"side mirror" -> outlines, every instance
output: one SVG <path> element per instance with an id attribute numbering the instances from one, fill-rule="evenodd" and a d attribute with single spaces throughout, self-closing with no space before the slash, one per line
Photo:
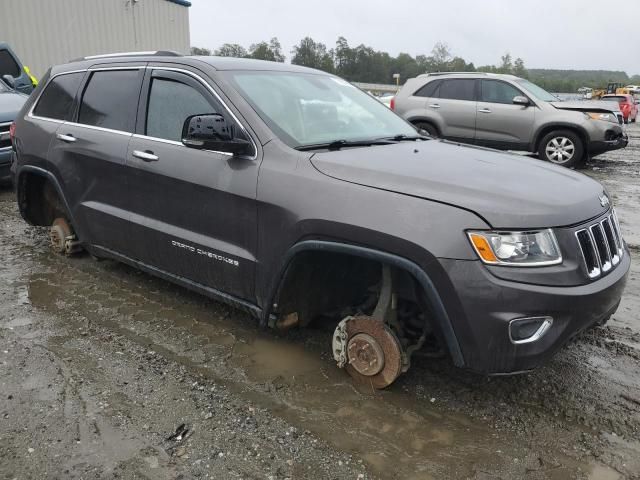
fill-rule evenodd
<path id="1" fill-rule="evenodd" d="M 236 137 L 234 126 L 228 123 L 223 115 L 219 114 L 202 114 L 189 116 L 183 124 L 182 137 L 182 143 L 188 147 L 199 149 L 211 150 L 230 153 L 237 155 L 249 155 L 253 153 L 253 148 L 251 143 L 245 139 Z"/>
<path id="2" fill-rule="evenodd" d="M 524 96 L 517 96 L 513 98 L 513 104 L 519 105 L 526 106 L 530 105 L 530 102 L 528 98 Z"/>
<path id="3" fill-rule="evenodd" d="M 14 78 L 10 75 L 8 74 L 6 74 L 2 76 L 2 80 L 11 88 L 15 90 L 15 82 Z"/>

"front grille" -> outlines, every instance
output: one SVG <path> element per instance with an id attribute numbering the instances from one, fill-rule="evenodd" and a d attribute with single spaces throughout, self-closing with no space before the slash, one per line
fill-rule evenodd
<path id="1" fill-rule="evenodd" d="M 576 232 L 576 237 L 581 250 L 587 274 L 591 279 L 596 279 L 608 273 L 618 265 L 624 253 L 624 246 L 618 220 L 614 210 L 610 214 L 603 219 Z"/>
<path id="2" fill-rule="evenodd" d="M 1 123 L 0 126 L 0 149 L 8 147 L 12 146 L 11 145 L 10 135 L 9 132 L 11 123 Z"/>

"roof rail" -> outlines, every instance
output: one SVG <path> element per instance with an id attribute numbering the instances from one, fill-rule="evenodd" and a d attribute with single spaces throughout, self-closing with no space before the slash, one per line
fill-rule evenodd
<path id="1" fill-rule="evenodd" d="M 488 75 L 488 72 L 479 72 L 475 71 L 477 72 L 435 72 L 427 73 L 419 75 L 421 77 L 435 76 L 454 75 Z"/>
<path id="2" fill-rule="evenodd" d="M 107 54 L 94 55 L 82 57 L 72 60 L 72 62 L 105 58 L 121 57 L 138 56 L 170 56 L 174 57 L 183 56 L 180 52 L 172 51 L 166 50 L 168 51 L 148 51 L 126 52 L 111 53 Z"/>

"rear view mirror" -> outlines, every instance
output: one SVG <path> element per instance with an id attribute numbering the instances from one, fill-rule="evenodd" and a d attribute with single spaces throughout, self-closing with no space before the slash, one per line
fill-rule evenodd
<path id="1" fill-rule="evenodd" d="M 529 99 L 527 97 L 523 96 L 517 96 L 513 98 L 513 104 L 525 106 L 528 106 L 530 103 Z"/>
<path id="2" fill-rule="evenodd" d="M 2 79 L 10 88 L 15 90 L 15 83 L 14 79 L 11 75 L 7 74 L 6 74 L 2 76 Z"/>
<path id="3" fill-rule="evenodd" d="M 240 155 L 249 155 L 253 153 L 252 143 L 243 138 L 237 138 L 234 125 L 228 123 L 223 115 L 217 114 L 208 114 L 194 115 L 187 118 L 183 124 L 182 137 L 182 143 L 187 146 L 193 148 L 211 150 L 221 152 L 225 152 Z"/>

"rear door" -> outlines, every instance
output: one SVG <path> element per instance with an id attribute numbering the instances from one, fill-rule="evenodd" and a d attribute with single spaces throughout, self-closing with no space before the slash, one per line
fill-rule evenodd
<path id="1" fill-rule="evenodd" d="M 254 288 L 257 216 L 256 193 L 258 166 L 256 157 L 239 157 L 225 153 L 188 148 L 181 143 L 182 126 L 189 115 L 220 113 L 240 131 L 245 131 L 213 88 L 197 72 L 185 66 L 148 66 L 139 107 L 137 131 L 130 144 L 127 157 L 129 188 L 127 193 L 132 209 L 132 246 L 136 259 L 167 272 L 244 299 L 252 300 Z"/>
<path id="2" fill-rule="evenodd" d="M 126 65 L 89 70 L 80 91 L 78 104 L 72 121 L 67 121 L 59 127 L 50 149 L 49 157 L 56 165 L 75 218 L 83 233 L 81 240 L 111 250 L 126 254 L 130 252 L 129 217 L 126 200 L 127 180 L 125 162 L 128 145 L 135 127 L 135 117 L 145 65 L 133 66 Z"/>
<path id="3" fill-rule="evenodd" d="M 430 98 L 427 102 L 427 109 L 435 110 L 440 114 L 442 119 L 441 132 L 444 137 L 470 143 L 474 142 L 476 123 L 476 97 L 477 83 L 475 79 L 454 79 L 442 79 L 437 92 L 437 98 Z"/>
<path id="4" fill-rule="evenodd" d="M 478 109 L 476 124 L 476 144 L 497 148 L 516 150 L 528 150 L 532 140 L 536 108 L 533 102 L 527 106 L 513 104 L 513 99 L 517 96 L 527 96 L 521 90 L 506 82 L 499 80 L 492 80 L 481 79 L 480 84 L 480 100 L 477 105 Z"/>

